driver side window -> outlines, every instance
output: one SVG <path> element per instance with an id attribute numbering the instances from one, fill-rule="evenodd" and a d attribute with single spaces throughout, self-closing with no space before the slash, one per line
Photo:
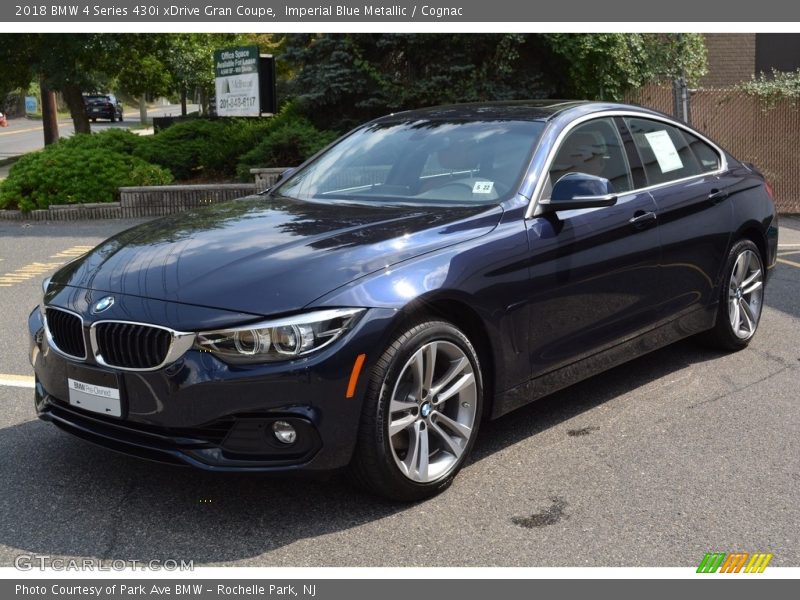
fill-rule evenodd
<path id="1" fill-rule="evenodd" d="M 563 141 L 550 167 L 549 176 L 551 188 L 560 178 L 568 173 L 583 173 L 605 178 L 611 182 L 616 192 L 625 192 L 633 189 L 631 176 L 623 145 L 616 127 L 611 119 L 605 118 L 584 123 L 572 130 Z"/>

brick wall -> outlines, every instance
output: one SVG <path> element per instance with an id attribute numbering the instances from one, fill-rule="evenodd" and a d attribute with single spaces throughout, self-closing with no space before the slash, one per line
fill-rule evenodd
<path id="1" fill-rule="evenodd" d="M 756 33 L 712 33 L 704 34 L 707 50 L 708 74 L 701 79 L 700 86 L 710 88 L 727 87 L 750 79 L 755 72 L 756 52 Z"/>

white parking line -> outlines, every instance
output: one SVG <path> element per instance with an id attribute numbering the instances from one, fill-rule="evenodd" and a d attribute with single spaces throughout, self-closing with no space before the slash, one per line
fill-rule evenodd
<path id="1" fill-rule="evenodd" d="M 35 385 L 33 376 L 23 376 L 7 374 L 0 374 L 0 386 L 27 388 L 34 388 Z"/>

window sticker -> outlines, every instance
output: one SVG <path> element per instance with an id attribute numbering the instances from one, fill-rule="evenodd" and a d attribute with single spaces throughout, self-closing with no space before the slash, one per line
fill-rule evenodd
<path id="1" fill-rule="evenodd" d="M 472 191 L 473 194 L 488 194 L 492 193 L 493 189 L 494 182 L 488 181 L 479 181 L 474 183 Z"/>
<path id="2" fill-rule="evenodd" d="M 654 154 L 662 173 L 666 173 L 680 169 L 684 166 L 676 149 L 667 131 L 661 130 L 644 134 Z"/>

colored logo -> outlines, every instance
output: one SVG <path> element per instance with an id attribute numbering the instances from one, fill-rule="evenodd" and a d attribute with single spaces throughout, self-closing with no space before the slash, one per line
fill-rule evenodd
<path id="1" fill-rule="evenodd" d="M 772 553 L 752 553 L 740 552 L 738 553 L 706 553 L 697 569 L 696 573 L 763 573 L 766 568 L 773 557 Z"/>
<path id="2" fill-rule="evenodd" d="M 114 303 L 114 296 L 107 296 L 98 301 L 93 307 L 92 312 L 96 314 L 103 312 L 110 308 Z"/>

